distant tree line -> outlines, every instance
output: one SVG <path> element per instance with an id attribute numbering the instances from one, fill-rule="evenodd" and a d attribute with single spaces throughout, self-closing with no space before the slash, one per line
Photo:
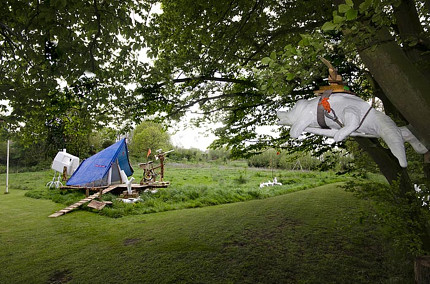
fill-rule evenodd
<path id="1" fill-rule="evenodd" d="M 179 148 L 175 148 L 175 151 L 169 154 L 169 159 L 176 162 L 208 162 L 227 163 L 231 158 L 231 154 L 229 150 L 224 148 L 220 149 L 211 149 L 204 151 L 194 148 L 189 149 Z"/>
<path id="2" fill-rule="evenodd" d="M 53 159 L 58 151 L 66 149 L 68 153 L 77 156 L 81 159 L 85 159 L 106 148 L 115 142 L 119 136 L 126 136 L 128 139 L 128 146 L 130 157 L 133 162 L 144 162 L 147 158 L 148 150 L 151 149 L 151 154 L 149 159 L 153 160 L 158 148 L 164 151 L 175 150 L 168 155 L 168 160 L 176 162 L 205 162 L 216 161 L 226 163 L 230 158 L 230 151 L 226 149 L 212 149 L 205 151 L 198 149 L 187 149 L 175 147 L 171 144 L 170 136 L 166 129 L 162 124 L 151 121 L 143 121 L 138 125 L 127 135 L 118 135 L 118 131 L 111 128 L 105 127 L 98 130 L 87 127 L 71 136 L 64 131 L 66 127 L 59 122 L 54 132 L 52 125 L 46 126 L 46 134 L 45 139 L 36 139 L 29 141 L 27 134 L 23 135 L 19 132 L 15 132 L 14 135 L 9 136 L 4 128 L 0 138 L 0 172 L 5 172 L 6 164 L 7 139 L 11 139 L 10 152 L 10 164 L 13 169 L 19 171 L 36 171 L 50 168 Z"/>

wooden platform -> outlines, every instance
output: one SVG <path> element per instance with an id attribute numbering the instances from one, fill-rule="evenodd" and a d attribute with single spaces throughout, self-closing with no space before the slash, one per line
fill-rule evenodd
<path id="1" fill-rule="evenodd" d="M 105 189 L 109 187 L 110 186 L 104 186 L 92 187 L 76 186 L 61 186 L 60 189 L 70 189 L 83 190 L 90 189 L 92 191 L 99 191 L 101 189 Z"/>
<path id="2" fill-rule="evenodd" d="M 132 189 L 137 189 L 137 190 L 141 189 L 154 188 L 165 188 L 169 186 L 170 184 L 170 182 L 146 182 L 142 184 L 132 184 Z M 126 185 L 121 183 L 120 188 L 126 188 Z"/>
<path id="3" fill-rule="evenodd" d="M 145 182 L 147 183 L 139 184 L 132 184 L 132 189 L 143 190 L 149 188 L 164 188 L 169 186 L 171 182 Z M 62 189 L 71 189 L 84 190 L 88 189 L 92 191 L 99 191 L 100 189 L 104 189 L 108 188 L 108 186 L 96 187 L 92 187 L 72 186 L 63 186 L 59 188 Z M 127 188 L 126 184 L 115 184 L 116 188 Z"/>
<path id="4" fill-rule="evenodd" d="M 81 200 L 76 203 L 54 213 L 47 217 L 55 218 L 63 215 L 100 196 L 100 192 L 91 195 Z M 117 184 L 107 187 L 103 187 L 91 188 L 71 186 L 61 187 L 61 189 L 86 189 L 95 190 L 99 191 L 102 190 L 101 194 L 105 194 L 115 189 L 122 189 L 127 188 L 126 184 Z M 132 189 L 141 190 L 152 188 L 165 188 L 169 186 L 171 182 L 150 182 L 142 184 L 132 184 Z"/>
<path id="5" fill-rule="evenodd" d="M 67 213 L 96 198 L 100 196 L 99 192 L 94 194 L 89 196 L 84 199 L 81 200 L 74 204 L 69 206 L 50 215 L 47 217 L 55 218 L 63 215 Z M 117 185 L 113 185 L 108 187 L 102 191 L 102 194 L 105 194 L 113 190 L 119 186 Z"/>

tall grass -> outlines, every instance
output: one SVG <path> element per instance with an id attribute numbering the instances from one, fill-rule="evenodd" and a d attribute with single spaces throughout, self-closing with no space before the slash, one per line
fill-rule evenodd
<path id="1" fill-rule="evenodd" d="M 222 167 L 201 167 L 197 168 L 171 168 L 167 171 L 165 180 L 169 180 L 172 184 L 167 188 L 158 190 L 156 193 L 145 192 L 140 195 L 142 201 L 132 204 L 127 204 L 115 202 L 111 208 L 105 207 L 99 214 L 115 218 L 133 214 L 141 214 L 188 208 L 194 208 L 266 198 L 298 191 L 326 184 L 344 181 L 348 178 L 344 176 L 337 176 L 331 172 L 306 172 L 256 169 L 250 168 L 243 169 Z M 280 186 L 272 186 L 260 188 L 259 183 L 271 180 L 275 177 L 284 185 Z"/>
<path id="2" fill-rule="evenodd" d="M 132 204 L 127 204 L 116 200 L 116 196 L 110 195 L 103 196 L 103 199 L 113 201 L 113 205 L 105 208 L 98 213 L 102 215 L 116 218 L 128 215 L 142 214 L 187 208 L 192 208 L 246 201 L 254 199 L 261 199 L 315 187 L 320 185 L 344 181 L 348 178 L 344 176 L 338 176 L 331 172 L 309 172 L 259 169 L 244 167 L 237 167 L 236 164 L 230 167 L 224 165 L 220 166 L 207 164 L 201 165 L 167 165 L 164 179 L 172 184 L 166 189 L 159 189 L 156 193 L 144 192 L 140 194 L 142 201 Z M 14 186 L 25 186 L 31 188 L 25 195 L 34 198 L 49 199 L 61 204 L 68 205 L 76 202 L 84 197 L 84 193 L 79 191 L 71 191 L 55 189 L 49 189 L 45 187 L 46 182 L 50 180 L 50 172 L 41 172 L 28 174 L 15 174 L 13 181 Z M 284 185 L 260 188 L 260 183 L 273 179 L 275 177 Z M 139 170 L 134 173 L 135 180 L 140 180 L 142 174 Z M 84 205 L 82 209 L 97 212 Z M 32 187 L 29 187 L 29 181 L 33 179 Z"/>

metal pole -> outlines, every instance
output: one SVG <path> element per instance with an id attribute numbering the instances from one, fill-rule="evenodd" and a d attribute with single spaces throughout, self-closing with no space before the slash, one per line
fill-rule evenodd
<path id="1" fill-rule="evenodd" d="M 8 183 L 9 167 L 9 153 L 10 141 L 8 138 L 7 143 L 7 163 L 6 167 L 7 165 L 6 174 L 6 187 L 5 194 L 6 194 L 10 193 L 8 191 Z"/>

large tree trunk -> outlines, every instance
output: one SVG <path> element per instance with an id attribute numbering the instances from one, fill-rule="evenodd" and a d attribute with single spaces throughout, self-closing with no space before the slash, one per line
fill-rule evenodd
<path id="1" fill-rule="evenodd" d="M 359 144 L 362 149 L 366 151 L 375 162 L 378 166 L 381 172 L 390 184 L 392 185 L 398 182 L 401 190 L 403 194 L 414 190 L 409 176 L 407 170 L 399 165 L 397 158 L 388 150 L 382 147 L 378 140 L 379 139 L 372 138 L 354 137 L 355 141 Z"/>
<path id="2" fill-rule="evenodd" d="M 362 60 L 372 75 L 381 87 L 387 97 L 412 126 L 414 134 L 430 149 L 430 127 L 428 121 L 430 114 L 430 83 L 425 77 L 410 61 L 401 48 L 394 40 L 387 30 L 383 28 L 376 33 L 375 38 L 377 41 L 373 46 L 362 49 L 359 53 Z"/>
<path id="3" fill-rule="evenodd" d="M 402 44 L 402 49 L 408 58 L 426 78 L 430 79 L 430 64 L 426 63 L 430 61 L 430 53 L 428 52 L 430 48 L 430 41 L 422 27 L 416 7 L 416 4 L 414 0 L 401 0 L 398 6 L 393 5 L 394 15 L 396 22 L 396 28 L 399 34 Z"/>
<path id="4" fill-rule="evenodd" d="M 397 23 L 397 28 L 401 39 L 406 43 L 411 39 L 417 39 L 421 41 L 417 46 L 408 47 L 407 55 L 385 26 L 374 32 L 371 42 L 355 42 L 357 49 L 362 60 L 377 83 L 379 96 L 384 102 L 384 106 L 392 110 L 396 110 L 401 114 L 396 116 L 402 120 L 406 120 L 410 129 L 425 146 L 430 150 L 430 128 L 428 121 L 430 114 L 430 80 L 428 68 L 419 64 L 422 59 L 426 65 L 425 57 L 429 56 L 419 50 L 423 48 L 428 50 L 428 41 L 423 32 L 415 5 L 414 0 L 401 0 L 400 5 L 393 7 Z M 366 150 L 378 165 L 381 171 L 390 183 L 400 177 L 401 185 L 405 191 L 410 190 L 412 185 L 405 169 L 400 168 L 397 162 L 393 160 L 391 153 L 384 153 L 378 141 L 359 138 L 355 140 Z M 332 0 L 336 6 L 346 1 L 344 0 Z M 358 0 L 353 3 L 358 6 L 364 0 Z"/>
<path id="5" fill-rule="evenodd" d="M 430 150 L 430 127 L 428 121 L 430 114 L 430 72 L 428 67 L 419 64 L 428 64 L 428 54 L 419 49 L 429 52 L 428 38 L 422 38 L 422 32 L 415 6 L 415 1 L 409 0 L 401 0 L 400 5 L 394 8 L 398 31 L 406 48 L 409 40 L 419 39 L 420 46 L 407 47 L 404 52 L 385 26 L 375 32 L 372 43 L 355 42 L 361 59 L 381 88 L 385 96 L 407 121 L 412 127 L 411 131 Z M 380 146 L 378 141 L 364 138 L 355 138 L 362 148 L 366 150 L 378 165 L 381 171 L 388 181 L 393 184 L 396 176 L 400 178 L 400 189 L 412 207 L 416 209 L 416 216 L 412 216 L 412 221 L 421 215 L 419 208 L 414 205 L 418 200 L 411 195 L 405 194 L 409 191 L 414 191 L 407 171 L 399 166 L 397 162 L 392 161 L 393 157 Z M 425 228 L 420 236 L 425 250 L 430 250 L 430 235 L 428 225 L 423 225 Z M 424 168 L 428 180 L 430 175 L 430 167 L 427 163 Z M 333 0 L 336 5 L 345 0 Z M 425 4 L 430 11 L 429 1 L 425 0 Z M 358 0 L 353 3 L 357 5 L 363 1 Z M 429 160 L 430 153 L 424 155 Z M 428 270 L 426 276 L 428 280 Z"/>
<path id="6" fill-rule="evenodd" d="M 414 266 L 415 274 L 415 283 L 418 284 L 425 284 L 430 283 L 430 256 L 422 256 L 417 258 L 416 258 Z"/>

